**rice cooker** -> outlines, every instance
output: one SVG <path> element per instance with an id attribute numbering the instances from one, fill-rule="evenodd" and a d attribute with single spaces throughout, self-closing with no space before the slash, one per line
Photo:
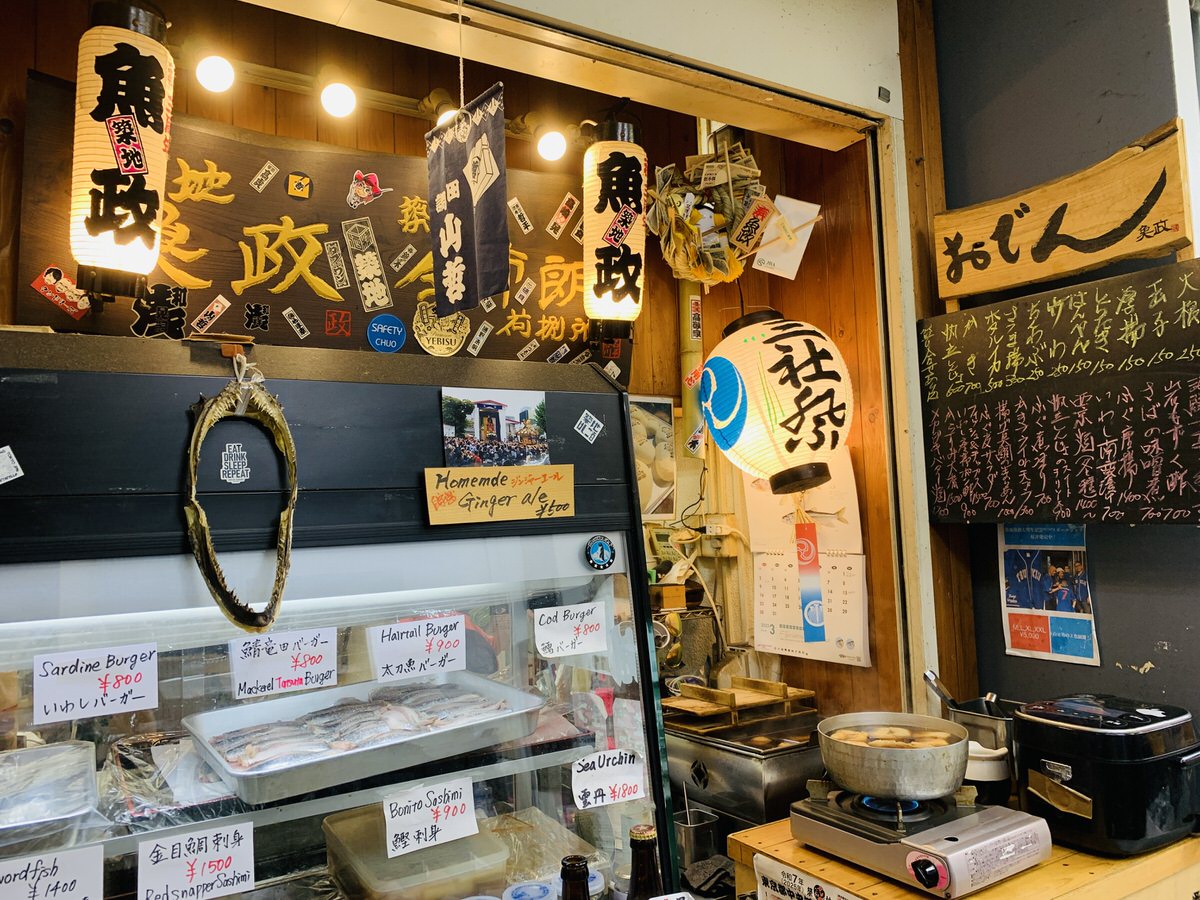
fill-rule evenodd
<path id="1" fill-rule="evenodd" d="M 1055 841 L 1099 853 L 1124 856 L 1156 849 L 1194 832 L 1200 812 L 1200 752 L 1190 712 L 1180 707 L 1101 694 L 1079 694 L 1023 705 L 1014 715 L 1018 789 L 1022 810 L 1047 820 Z"/>

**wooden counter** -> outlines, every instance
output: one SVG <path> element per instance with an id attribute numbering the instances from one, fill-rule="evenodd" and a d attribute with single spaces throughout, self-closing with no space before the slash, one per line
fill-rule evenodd
<path id="1" fill-rule="evenodd" d="M 984 900 L 1010 900 L 1015 897 L 1049 900 L 1056 898 L 1086 898 L 1090 900 L 1114 900 L 1118 898 L 1137 898 L 1141 900 L 1191 900 L 1200 893 L 1200 837 L 1190 837 L 1150 854 L 1121 859 L 1099 857 L 1055 845 L 1050 858 L 1039 866 L 1004 880 L 969 897 Z M 737 893 L 755 890 L 753 859 L 760 852 L 778 861 L 869 900 L 910 900 L 934 897 L 929 893 L 905 886 L 861 868 L 844 863 L 797 843 L 791 836 L 790 821 L 785 819 L 730 835 L 727 853 L 736 863 Z"/>

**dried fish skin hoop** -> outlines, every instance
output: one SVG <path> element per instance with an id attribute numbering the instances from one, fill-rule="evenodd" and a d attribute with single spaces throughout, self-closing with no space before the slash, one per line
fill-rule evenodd
<path id="1" fill-rule="evenodd" d="M 195 418 L 188 454 L 185 513 L 189 540 L 203 578 L 217 605 L 231 622 L 246 631 L 260 633 L 269 630 L 278 614 L 290 564 L 294 513 L 298 492 L 295 443 L 278 400 L 259 383 L 231 380 L 213 399 L 203 399 L 192 407 Z M 276 573 L 270 600 L 261 612 L 242 602 L 228 586 L 218 562 L 207 516 L 197 498 L 197 474 L 201 447 L 207 434 L 218 421 L 235 417 L 253 420 L 269 433 L 278 452 L 284 457 L 289 485 L 287 504 L 280 514 L 276 545 Z M 244 391 L 247 396 L 244 412 L 237 412 Z"/>

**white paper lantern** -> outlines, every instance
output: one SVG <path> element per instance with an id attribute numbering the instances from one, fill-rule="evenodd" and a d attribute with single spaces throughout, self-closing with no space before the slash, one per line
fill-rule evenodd
<path id="1" fill-rule="evenodd" d="M 772 309 L 744 315 L 725 329 L 725 336 L 705 361 L 699 394 L 705 421 L 715 444 L 735 465 L 756 477 L 768 479 L 773 492 L 781 494 L 810 489 L 829 480 L 828 458 L 847 440 L 853 416 L 853 397 L 849 375 L 839 350 L 825 333 L 809 323 L 788 320 Z"/>
<path id="2" fill-rule="evenodd" d="M 157 38 L 165 35 L 166 22 L 156 10 L 125 7 L 121 16 L 113 11 L 117 4 L 97 4 L 92 22 L 103 22 L 85 32 L 80 40 L 77 75 L 70 231 L 72 251 L 80 266 L 80 287 L 108 293 L 103 284 L 134 283 L 154 269 L 159 253 L 162 201 L 167 172 L 175 66 L 168 49 Z M 123 19 L 142 28 L 147 34 L 109 23 Z M 113 280 L 112 272 L 135 276 Z"/>
<path id="3" fill-rule="evenodd" d="M 647 158 L 643 149 L 631 140 L 601 140 L 592 144 L 584 154 L 583 179 L 583 287 L 585 313 L 589 319 L 607 321 L 634 321 L 641 312 L 644 277 L 645 225 L 644 215 L 647 183 Z M 599 126 L 624 136 L 632 132 L 628 123 L 609 122 Z"/>

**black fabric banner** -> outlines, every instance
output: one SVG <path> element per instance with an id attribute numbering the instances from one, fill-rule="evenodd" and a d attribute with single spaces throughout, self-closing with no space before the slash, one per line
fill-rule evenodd
<path id="1" fill-rule="evenodd" d="M 452 121 L 425 134 L 429 175 L 428 202 L 436 232 L 433 238 L 433 266 L 438 316 L 445 316 L 477 307 L 482 299 L 508 290 L 509 246 L 506 195 L 503 84 L 498 82 L 477 98 L 466 104 Z"/>

